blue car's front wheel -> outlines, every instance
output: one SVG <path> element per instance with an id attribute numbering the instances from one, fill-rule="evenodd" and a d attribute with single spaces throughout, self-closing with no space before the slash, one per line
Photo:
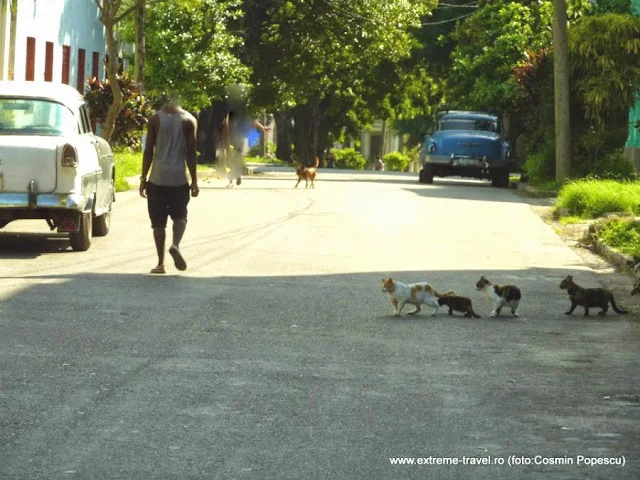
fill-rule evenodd
<path id="1" fill-rule="evenodd" d="M 428 165 L 424 165 L 422 170 L 420 171 L 419 176 L 419 181 L 420 183 L 431 184 L 433 183 L 434 176 L 432 166 L 427 164 Z"/>

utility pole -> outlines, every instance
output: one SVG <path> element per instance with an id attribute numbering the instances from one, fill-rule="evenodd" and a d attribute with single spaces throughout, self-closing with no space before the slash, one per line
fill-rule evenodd
<path id="1" fill-rule="evenodd" d="M 566 0 L 553 0 L 553 44 L 554 66 L 554 93 L 555 115 L 556 149 L 555 155 L 556 159 L 556 181 L 560 182 L 569 177 L 571 170 L 571 145 L 570 112 L 569 71 L 567 17 Z"/>

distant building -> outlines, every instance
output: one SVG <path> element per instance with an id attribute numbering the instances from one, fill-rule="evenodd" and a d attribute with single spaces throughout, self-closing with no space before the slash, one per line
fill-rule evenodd
<path id="1" fill-rule="evenodd" d="M 88 77 L 104 78 L 104 62 L 106 55 L 106 44 L 104 28 L 99 19 L 99 12 L 94 0 L 16 0 L 17 7 L 14 11 L 10 6 L 12 0 L 0 1 L 0 80 L 29 80 L 67 83 L 83 93 Z"/>
<path id="2" fill-rule="evenodd" d="M 377 155 L 383 156 L 391 152 L 402 151 L 405 143 L 403 137 L 391 128 L 388 123 L 384 126 L 382 120 L 375 121 L 370 130 L 361 132 L 360 139 L 361 146 L 360 151 L 363 157 L 369 161 L 374 161 Z M 384 143 L 383 140 L 383 129 L 384 131 Z"/>
<path id="3" fill-rule="evenodd" d="M 626 155 L 640 172 L 640 91 L 638 95 L 638 100 L 635 106 L 631 109 L 629 117 L 629 135 L 625 150 Z M 640 14 L 640 0 L 632 0 L 636 13 Z"/>

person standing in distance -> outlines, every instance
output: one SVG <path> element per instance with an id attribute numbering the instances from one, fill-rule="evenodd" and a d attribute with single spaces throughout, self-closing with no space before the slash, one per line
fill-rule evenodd
<path id="1" fill-rule="evenodd" d="M 272 130 L 252 118 L 248 106 L 248 88 L 241 84 L 231 84 L 226 89 L 227 113 L 222 125 L 221 148 L 225 158 L 225 164 L 229 170 L 227 177 L 229 181 L 227 187 L 233 187 L 234 183 L 240 186 L 245 165 L 244 160 L 244 146 L 252 128 L 260 129 L 264 132 Z"/>
<path id="2" fill-rule="evenodd" d="M 196 145 L 197 121 L 192 115 L 182 109 L 177 95 L 172 94 L 160 111 L 151 116 L 149 120 L 139 191 L 141 196 L 147 199 L 149 215 L 159 262 L 150 272 L 154 274 L 166 274 L 164 263 L 167 219 L 170 215 L 173 222 L 173 237 L 169 252 L 173 259 L 177 270 L 186 271 L 187 265 L 180 251 L 179 246 L 186 229 L 187 219 L 187 206 L 191 196 L 197 197 L 199 193 L 196 169 Z M 191 178 L 191 184 L 189 185 L 186 173 L 187 167 Z M 151 175 L 146 179 L 151 168 Z"/>

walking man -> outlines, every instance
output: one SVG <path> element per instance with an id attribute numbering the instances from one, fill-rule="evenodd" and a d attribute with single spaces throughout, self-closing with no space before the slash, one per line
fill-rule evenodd
<path id="1" fill-rule="evenodd" d="M 169 252 L 177 269 L 182 271 L 186 270 L 187 265 L 179 249 L 180 242 L 185 232 L 187 221 L 187 206 L 191 196 L 197 197 L 199 192 L 196 170 L 196 145 L 197 121 L 193 116 L 181 108 L 176 95 L 172 95 L 163 108 L 149 118 L 147 138 L 143 158 L 142 175 L 140 179 L 140 195 L 147 200 L 150 219 L 158 257 L 158 264 L 150 272 L 154 274 L 166 274 L 164 263 L 167 219 L 170 215 L 173 222 L 173 237 Z M 189 185 L 186 173 L 187 167 L 191 178 L 191 185 Z M 146 179 L 151 168 L 151 175 Z"/>

